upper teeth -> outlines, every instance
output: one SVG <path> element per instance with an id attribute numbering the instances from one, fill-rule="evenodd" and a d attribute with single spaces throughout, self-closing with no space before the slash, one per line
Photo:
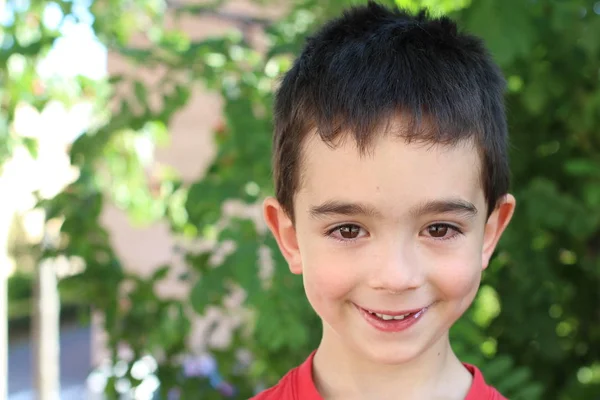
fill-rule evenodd
<path id="1" fill-rule="evenodd" d="M 401 320 L 410 315 L 410 313 L 406 313 L 408 314 L 394 316 L 383 314 L 371 312 L 371 313 L 384 320 L 390 320 L 394 319 L 397 320 Z"/>

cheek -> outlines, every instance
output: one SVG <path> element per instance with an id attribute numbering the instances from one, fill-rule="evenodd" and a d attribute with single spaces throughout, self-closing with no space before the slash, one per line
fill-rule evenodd
<path id="1" fill-rule="evenodd" d="M 442 296 L 448 300 L 462 301 L 467 302 L 466 307 L 472 301 L 476 294 L 481 280 L 482 268 L 481 258 L 482 256 L 483 234 L 484 224 L 478 224 L 477 228 L 467 236 L 465 241 L 460 243 L 454 250 L 450 250 L 444 254 L 438 254 L 436 258 L 438 259 L 437 267 L 431 273 L 430 277 Z"/>
<path id="2" fill-rule="evenodd" d="M 342 299 L 346 297 L 358 283 L 360 279 L 359 269 L 352 263 L 344 257 L 334 251 L 323 249 L 319 249 L 319 246 L 313 246 L 310 251 L 303 249 L 303 278 L 307 296 L 311 302 L 318 302 Z"/>
<path id="3" fill-rule="evenodd" d="M 447 301 L 466 300 L 469 304 L 475 295 L 479 286 L 481 278 L 481 265 L 480 261 L 481 255 L 477 255 L 477 251 L 469 254 L 448 258 L 446 258 L 443 262 L 439 263 L 431 275 L 431 281 L 438 290 L 440 295 Z"/>

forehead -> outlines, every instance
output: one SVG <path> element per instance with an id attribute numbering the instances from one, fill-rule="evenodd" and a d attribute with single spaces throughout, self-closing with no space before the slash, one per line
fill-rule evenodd
<path id="1" fill-rule="evenodd" d="M 463 141 L 451 146 L 438 144 L 407 143 L 405 139 L 384 133 L 376 138 L 367 152 L 361 152 L 355 141 L 348 137 L 332 146 L 322 141 L 318 135 L 311 135 L 306 141 L 302 152 L 300 182 L 295 201 L 298 211 L 334 199 L 367 202 L 375 205 L 386 212 L 399 216 L 408 209 L 424 201 L 451 198 L 463 199 L 472 203 L 480 210 L 485 210 L 485 201 L 481 179 L 481 161 L 475 144 L 471 141 Z"/>

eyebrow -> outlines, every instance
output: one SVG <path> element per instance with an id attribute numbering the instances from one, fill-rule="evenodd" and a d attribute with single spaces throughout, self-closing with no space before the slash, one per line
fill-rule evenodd
<path id="1" fill-rule="evenodd" d="M 473 218 L 478 214 L 478 210 L 472 203 L 462 199 L 454 198 L 449 199 L 433 200 L 424 202 L 410 209 L 408 214 L 414 217 L 419 217 L 424 215 L 439 214 L 454 214 L 461 215 L 467 218 Z M 382 213 L 373 206 L 368 204 L 357 202 L 351 202 L 336 200 L 328 200 L 319 205 L 310 208 L 310 216 L 315 219 L 334 215 L 353 216 L 364 216 L 378 218 L 383 218 Z"/>
<path id="2" fill-rule="evenodd" d="M 412 208 L 409 212 L 411 216 L 417 217 L 425 215 L 438 214 L 454 214 L 463 216 L 469 218 L 475 217 L 478 213 L 476 206 L 470 202 L 459 198 L 448 198 L 450 199 L 433 200 L 424 202 Z"/>
<path id="3" fill-rule="evenodd" d="M 381 217 L 382 215 L 376 208 L 367 204 L 350 202 L 335 200 L 329 200 L 317 206 L 311 207 L 310 212 L 311 217 L 317 219 L 321 217 L 334 215 L 355 216 L 359 215 L 373 217 Z"/>

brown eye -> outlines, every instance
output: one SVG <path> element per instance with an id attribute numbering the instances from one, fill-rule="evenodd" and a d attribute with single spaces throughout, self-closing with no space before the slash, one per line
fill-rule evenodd
<path id="1" fill-rule="evenodd" d="M 428 232 L 431 237 L 438 238 L 442 238 L 446 236 L 448 232 L 449 228 L 448 226 L 444 225 L 433 225 L 429 227 L 428 228 Z"/>
<path id="2" fill-rule="evenodd" d="M 353 239 L 357 237 L 358 237 L 361 228 L 359 226 L 353 225 L 345 225 L 338 228 L 341 236 L 345 239 Z"/>

